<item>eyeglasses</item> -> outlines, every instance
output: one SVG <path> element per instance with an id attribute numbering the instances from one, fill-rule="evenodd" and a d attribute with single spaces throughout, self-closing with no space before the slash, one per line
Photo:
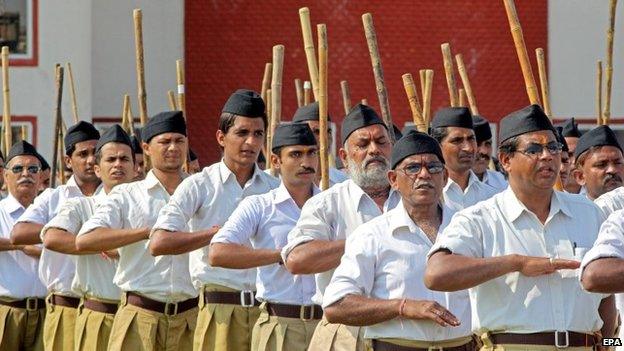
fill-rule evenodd
<path id="1" fill-rule="evenodd" d="M 430 174 L 436 174 L 441 173 L 444 169 L 444 165 L 440 162 L 430 162 L 428 163 L 412 163 L 408 165 L 401 169 L 406 175 L 410 176 L 414 176 L 420 173 L 424 166 Z"/>
<path id="2" fill-rule="evenodd" d="M 523 150 L 515 150 L 526 155 L 530 157 L 535 158 L 542 154 L 545 148 L 550 155 L 556 155 L 561 153 L 563 146 L 561 143 L 554 141 L 544 145 L 536 143 L 531 143 Z"/>
<path id="3" fill-rule="evenodd" d="M 11 172 L 15 174 L 19 174 L 23 172 L 25 168 L 25 167 L 21 165 L 17 165 L 10 168 Z M 29 174 L 34 174 L 38 173 L 41 169 L 41 167 L 39 166 L 33 166 L 35 165 L 26 167 L 26 169 Z"/>

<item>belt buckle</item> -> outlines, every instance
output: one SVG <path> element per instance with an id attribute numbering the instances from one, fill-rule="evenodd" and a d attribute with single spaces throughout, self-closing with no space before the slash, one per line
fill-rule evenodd
<path id="1" fill-rule="evenodd" d="M 300 319 L 303 321 L 309 321 L 313 320 L 314 316 L 315 306 L 313 305 L 303 305 L 301 306 L 300 307 Z M 309 318 L 306 318 L 306 312 L 305 314 L 306 309 L 309 309 Z"/>
<path id="2" fill-rule="evenodd" d="M 240 305 L 243 307 L 253 307 L 254 305 L 254 296 L 253 291 L 248 290 L 244 290 L 240 292 Z M 246 297 L 248 297 L 250 302 L 249 303 L 245 302 L 247 301 Z"/>
<path id="3" fill-rule="evenodd" d="M 554 335 L 555 339 L 555 344 L 556 348 L 565 348 L 569 347 L 569 333 L 566 329 L 566 331 L 555 331 Z M 559 337 L 560 333 L 564 333 L 565 337 L 565 344 L 559 344 Z"/>
<path id="4" fill-rule="evenodd" d="M 428 351 L 443 351 L 444 348 L 440 346 L 429 346 L 428 349 Z"/>
<path id="5" fill-rule="evenodd" d="M 168 302 L 165 304 L 164 313 L 167 316 L 174 316 L 178 314 L 178 303 L 172 303 Z M 170 311 L 170 306 L 173 306 L 173 313 L 169 313 Z"/>
<path id="6" fill-rule="evenodd" d="M 35 297 L 30 297 L 26 298 L 26 310 L 29 311 L 34 311 L 38 310 L 38 299 Z"/>

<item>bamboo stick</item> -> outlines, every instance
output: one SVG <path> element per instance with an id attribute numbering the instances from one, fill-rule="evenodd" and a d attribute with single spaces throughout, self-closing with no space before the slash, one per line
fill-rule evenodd
<path id="1" fill-rule="evenodd" d="M 168 98 L 168 102 L 170 110 L 175 111 L 173 110 L 177 110 L 175 95 L 172 89 L 167 91 Z"/>
<path id="2" fill-rule="evenodd" d="M 542 95 L 542 99 L 543 107 L 545 114 L 550 118 L 552 118 L 552 115 L 550 103 L 549 86 L 547 74 L 547 70 L 544 52 L 543 48 L 536 48 L 536 55 L 538 67 L 538 71 Z"/>
<path id="3" fill-rule="evenodd" d="M 266 168 L 272 173 L 272 166 L 270 158 L 272 145 L 273 135 L 273 131 L 271 127 L 273 125 L 272 118 L 272 94 L 271 89 L 267 89 L 266 94 L 266 111 L 268 118 L 268 127 L 266 133 L 267 134 L 264 154 L 266 158 Z"/>
<path id="4" fill-rule="evenodd" d="M 317 24 L 318 43 L 319 83 L 319 92 L 318 96 L 319 106 L 319 126 L 320 132 L 319 141 L 320 153 L 319 151 L 320 161 L 321 179 L 320 186 L 321 190 L 325 190 L 329 188 L 329 165 L 328 156 L 329 152 L 327 130 L 328 132 L 328 51 L 327 32 L 325 24 Z"/>
<path id="5" fill-rule="evenodd" d="M 305 81 L 304 84 L 304 106 L 310 104 L 312 99 L 312 89 L 311 82 L 309 81 Z"/>
<path id="6" fill-rule="evenodd" d="M 469 107 L 468 101 L 467 99 L 466 92 L 464 88 L 459 88 L 458 91 L 459 102 L 458 106 L 461 107 Z"/>
<path id="7" fill-rule="evenodd" d="M 479 115 L 479 110 L 478 110 L 476 101 L 465 65 L 463 59 L 463 57 L 460 53 L 455 56 L 456 59 L 458 70 L 466 96 L 472 115 Z"/>
<path id="8" fill-rule="evenodd" d="M 375 79 L 376 88 L 380 105 L 381 114 L 385 124 L 386 124 L 392 142 L 396 141 L 393 125 L 389 104 L 387 91 L 384 80 L 384 75 L 378 46 L 376 33 L 371 13 L 367 13 L 362 16 L 363 25 L 371 59 L 371 62 Z"/>
<path id="9" fill-rule="evenodd" d="M 281 108 L 282 86 L 283 71 L 284 49 L 284 45 L 275 45 L 273 48 L 273 67 L 271 85 L 271 121 L 270 125 L 271 133 L 271 144 L 269 144 L 269 151 L 272 144 L 272 140 L 275 129 L 281 120 Z M 270 171 L 272 175 L 276 176 L 275 170 L 270 163 Z"/>
<path id="10" fill-rule="evenodd" d="M 610 0 L 609 25 L 607 32 L 607 55 L 605 71 L 605 89 L 604 104 L 602 116 L 603 122 L 602 124 L 607 125 L 609 124 L 611 113 L 612 78 L 613 76 L 613 48 L 614 34 L 617 0 Z"/>
<path id="11" fill-rule="evenodd" d="M 53 189 L 56 185 L 57 171 L 58 171 L 59 151 L 60 136 L 62 135 L 62 107 L 61 109 L 62 99 L 63 82 L 64 74 L 63 67 L 57 64 L 55 73 L 56 93 L 55 118 L 53 153 L 52 167 L 51 174 L 51 186 Z M 59 168 L 63 168 L 62 166 Z"/>
<path id="12" fill-rule="evenodd" d="M 178 97 L 177 102 L 177 108 L 182 112 L 185 119 L 187 119 L 186 109 L 185 102 L 185 78 L 183 60 L 179 58 L 176 62 L 177 84 Z"/>
<path id="13" fill-rule="evenodd" d="M 428 129 L 430 124 L 431 118 L 431 105 L 432 89 L 433 83 L 434 71 L 428 68 L 425 75 L 425 86 L 423 104 L 423 115 L 425 124 Z"/>
<path id="14" fill-rule="evenodd" d="M 522 29 L 519 20 L 515 5 L 514 0 L 503 0 L 508 18 L 510 29 L 514 42 L 521 68 L 525 83 L 525 86 L 530 103 L 533 104 L 541 105 L 539 94 L 533 74 L 523 35 Z"/>
<path id="15" fill-rule="evenodd" d="M 352 106 L 351 103 L 350 89 L 347 81 L 343 80 L 342 82 L 341 80 L 341 86 L 342 96 L 343 106 L 346 116 L 350 111 Z"/>
<path id="16" fill-rule="evenodd" d="M 126 118 L 129 124 L 128 123 L 129 131 L 130 135 L 135 135 L 134 124 L 134 119 L 132 111 L 132 107 L 130 101 L 130 97 L 129 93 L 124 95 L 124 100 L 127 100 L 126 108 L 125 112 Z"/>
<path id="17" fill-rule="evenodd" d="M 449 95 L 450 106 L 455 107 L 459 106 L 459 94 L 457 88 L 453 65 L 453 63 L 450 45 L 449 43 L 445 43 L 441 45 L 441 49 L 443 58 L 445 74 Z"/>
<path id="18" fill-rule="evenodd" d="M 422 114 L 422 108 L 419 101 L 418 94 L 412 75 L 410 73 L 402 74 L 402 78 L 408 101 L 412 114 L 413 123 L 416 127 L 418 131 L 426 133 L 427 131 L 427 127 L 425 124 Z"/>
<path id="19" fill-rule="evenodd" d="M 4 139 L 4 154 L 6 158 L 12 145 L 12 137 L 10 103 L 9 73 L 9 46 L 3 46 L 0 53 L 2 65 L 2 72 L 3 94 L 3 117 Z"/>
<path id="20" fill-rule="evenodd" d="M 77 105 L 77 100 L 74 81 L 72 67 L 71 69 L 71 65 L 68 61 L 66 64 L 68 76 L 70 92 L 71 103 L 72 109 L 72 113 L 74 124 L 77 124 L 79 121 L 79 117 Z"/>
<path id="21" fill-rule="evenodd" d="M 314 98 L 316 102 L 318 99 L 318 68 L 316 58 L 316 52 L 312 33 L 309 8 L 304 7 L 299 9 L 299 14 L 303 38 L 304 49 L 306 57 Z"/>
<path id="22" fill-rule="evenodd" d="M 420 71 L 419 69 L 420 85 L 420 89 L 421 87 L 420 93 L 421 91 L 421 97 L 424 105 L 424 93 L 425 89 L 426 73 L 426 69 L 421 69 Z"/>
<path id="23" fill-rule="evenodd" d="M 261 96 L 263 100 L 267 103 L 267 98 L 266 91 L 271 88 L 270 87 L 272 71 L 272 63 L 266 63 L 262 82 L 261 91 Z"/>
<path id="24" fill-rule="evenodd" d="M 137 79 L 137 97 L 139 109 L 139 114 L 142 127 L 145 127 L 148 120 L 147 103 L 147 96 L 145 86 L 144 50 L 143 45 L 142 16 L 142 11 L 139 9 L 134 9 L 133 13 L 134 23 L 135 49 L 135 55 Z M 148 155 L 144 154 L 144 161 L 145 169 L 147 170 L 151 169 L 151 163 Z"/>
<path id="25" fill-rule="evenodd" d="M 602 103 L 603 83 L 602 61 L 598 59 L 597 64 L 596 89 L 596 115 L 597 125 L 602 125 L 603 123 L 602 113 L 602 109 L 603 101 Z"/>
<path id="26" fill-rule="evenodd" d="M 130 102 L 129 95 L 125 94 L 123 98 L 122 109 L 122 125 L 121 123 L 122 128 L 127 132 L 125 133 L 131 134 L 130 130 L 130 126 L 131 122 L 129 119 L 128 113 L 128 109 Z"/>
<path id="27" fill-rule="evenodd" d="M 63 143 L 59 143 L 58 153 L 59 155 L 59 179 L 61 184 L 65 184 L 66 182 L 65 164 L 63 154 L 64 156 L 64 148 Z M 60 128 L 59 131 L 59 137 L 58 135 L 59 140 L 64 140 L 64 136 L 65 134 L 63 128 Z"/>
<path id="28" fill-rule="evenodd" d="M 303 85 L 302 80 L 298 78 L 294 80 L 298 108 L 304 106 L 304 100 Z"/>
<path id="29" fill-rule="evenodd" d="M 21 140 L 26 141 L 27 141 L 27 132 L 26 125 L 21 125 L 20 133 L 21 139 Z"/>

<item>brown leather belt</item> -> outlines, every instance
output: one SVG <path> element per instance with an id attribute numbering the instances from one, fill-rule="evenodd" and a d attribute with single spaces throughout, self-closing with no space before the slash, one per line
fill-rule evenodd
<path id="1" fill-rule="evenodd" d="M 255 292 L 251 291 L 230 292 L 212 291 L 205 291 L 204 294 L 204 302 L 207 304 L 228 304 L 239 305 L 244 307 L 248 307 L 259 306 L 260 304 L 255 298 Z"/>
<path id="2" fill-rule="evenodd" d="M 6 301 L 0 300 L 0 305 L 16 308 L 26 309 L 32 311 L 45 308 L 45 300 L 41 298 L 27 298 L 22 300 L 10 301 Z"/>
<path id="3" fill-rule="evenodd" d="M 118 309 L 118 304 L 112 303 L 106 303 L 101 301 L 85 298 L 83 305 L 85 309 L 86 308 L 90 310 L 102 313 L 111 314 L 115 314 Z"/>
<path id="4" fill-rule="evenodd" d="M 132 292 L 126 292 L 127 303 L 137 307 L 164 314 L 169 316 L 173 316 L 187 311 L 198 306 L 198 299 L 197 297 L 189 299 L 176 303 L 166 303 L 150 299 Z"/>
<path id="5" fill-rule="evenodd" d="M 63 296 L 61 295 L 52 294 L 49 301 L 53 305 L 67 307 L 72 308 L 76 308 L 78 307 L 80 303 L 80 299 L 79 298 Z"/>
<path id="6" fill-rule="evenodd" d="M 376 351 L 430 351 L 426 348 L 421 348 L 405 346 L 398 345 L 374 339 L 373 342 L 373 350 Z M 476 351 L 476 345 L 474 339 L 466 344 L 454 347 L 443 348 L 439 348 L 442 351 Z M 432 348 L 437 350 L 439 349 L 437 348 Z"/>
<path id="7" fill-rule="evenodd" d="M 564 347 L 590 347 L 595 345 L 596 341 L 594 335 L 575 332 L 561 331 L 563 332 L 549 332 L 525 334 L 506 333 L 496 334 L 491 334 L 490 338 L 493 344 L 511 344 L 534 345 L 544 345 L 555 346 L 559 348 Z"/>
<path id="8" fill-rule="evenodd" d="M 303 320 L 320 320 L 323 315 L 323 311 L 321 306 L 317 305 L 299 305 L 281 304 L 267 303 L 267 311 L 270 316 L 275 316 L 287 318 L 295 318 Z"/>

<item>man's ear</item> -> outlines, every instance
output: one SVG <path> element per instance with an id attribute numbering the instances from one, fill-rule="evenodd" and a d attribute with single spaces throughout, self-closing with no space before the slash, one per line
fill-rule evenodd
<path id="1" fill-rule="evenodd" d="M 64 162 L 65 164 L 68 169 L 72 169 L 71 161 L 71 157 L 66 155 L 63 156 Z"/>
<path id="2" fill-rule="evenodd" d="M 582 169 L 576 168 L 574 168 L 571 173 L 574 178 L 579 185 L 583 186 L 587 183 L 586 182 Z"/>
<path id="3" fill-rule="evenodd" d="M 392 189 L 397 190 L 398 190 L 397 174 L 396 170 L 390 170 L 387 172 L 387 176 Z"/>
<path id="4" fill-rule="evenodd" d="M 279 170 L 281 166 L 281 162 L 280 157 L 273 153 L 271 153 L 270 160 L 272 167 Z"/>
<path id="5" fill-rule="evenodd" d="M 347 153 L 345 149 L 343 148 L 339 148 L 338 152 L 338 156 L 339 156 L 345 168 L 349 167 L 348 166 L 348 162 L 346 161 L 347 157 Z"/>
<path id="6" fill-rule="evenodd" d="M 499 152 L 498 154 L 498 158 L 501 165 L 505 171 L 509 174 L 511 166 L 511 159 L 513 154 L 509 153 L 505 153 Z"/>
<path id="7" fill-rule="evenodd" d="M 150 149 L 150 145 L 147 143 L 146 142 L 142 142 L 141 146 L 142 146 L 143 151 L 145 155 L 150 156 L 151 154 Z"/>
<path id="8" fill-rule="evenodd" d="M 225 133 L 222 132 L 224 131 L 218 130 L 217 129 L 216 135 L 216 139 L 218 144 L 222 147 L 224 147 L 224 143 Z"/>

